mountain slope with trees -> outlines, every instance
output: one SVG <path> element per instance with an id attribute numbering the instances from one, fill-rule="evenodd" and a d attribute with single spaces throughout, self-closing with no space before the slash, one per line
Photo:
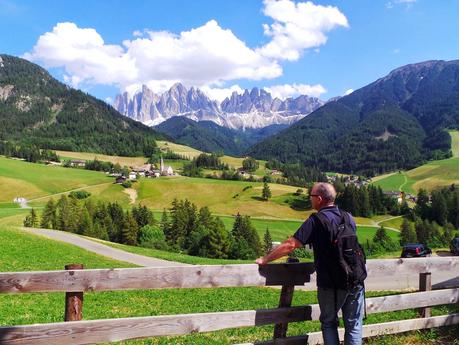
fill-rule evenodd
<path id="1" fill-rule="evenodd" d="M 446 129 L 459 129 L 459 60 L 454 61 L 430 61 L 404 66 L 393 71 L 388 75 L 358 90 L 349 95 L 328 103 L 297 123 L 276 135 L 265 140 L 249 149 L 248 154 L 260 159 L 268 159 L 275 158 L 283 162 L 300 162 L 307 165 L 316 166 L 323 170 L 363 174 L 372 176 L 388 171 L 411 168 L 418 166 L 428 159 L 448 158 L 451 154 L 451 140 Z"/>
<path id="2" fill-rule="evenodd" d="M 176 116 L 167 120 L 155 127 L 156 130 L 168 136 L 178 143 L 186 145 L 205 152 L 222 152 L 228 155 L 240 156 L 251 146 L 269 136 L 275 134 L 288 126 L 286 125 L 271 125 L 260 129 L 247 128 L 244 130 L 236 130 L 220 126 L 211 121 L 203 121 L 197 122 L 182 116 Z"/>
<path id="3" fill-rule="evenodd" d="M 108 104 L 80 91 L 71 88 L 56 80 L 44 69 L 26 60 L 7 55 L 0 55 L 0 141 L 6 141 L 23 145 L 34 145 L 45 148 L 73 151 L 95 152 L 116 155 L 128 156 L 145 155 L 150 156 L 155 146 L 155 140 L 163 137 L 150 128 L 123 116 Z"/>

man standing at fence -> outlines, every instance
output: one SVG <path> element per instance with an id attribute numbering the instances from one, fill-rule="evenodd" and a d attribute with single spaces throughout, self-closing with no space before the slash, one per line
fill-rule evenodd
<path id="1" fill-rule="evenodd" d="M 321 313 L 320 317 L 321 327 L 325 345 L 339 345 L 337 311 L 342 310 L 345 329 L 345 345 L 362 345 L 362 327 L 364 308 L 364 292 L 363 281 L 366 276 L 364 257 L 356 238 L 356 225 L 350 214 L 340 210 L 334 204 L 336 192 L 333 186 L 327 183 L 316 183 L 310 192 L 310 198 L 312 207 L 319 212 L 311 216 L 304 222 L 294 235 L 285 241 L 268 254 L 256 260 L 257 264 L 262 265 L 287 255 L 295 249 L 310 243 L 313 247 L 317 279 L 317 294 Z M 345 256 L 350 253 L 350 260 Z M 356 261 L 359 267 L 355 266 Z"/>

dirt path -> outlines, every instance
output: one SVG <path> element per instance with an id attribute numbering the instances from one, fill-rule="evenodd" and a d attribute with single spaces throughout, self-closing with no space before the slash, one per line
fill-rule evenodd
<path id="1" fill-rule="evenodd" d="M 136 190 L 132 188 L 127 188 L 122 191 L 127 194 L 130 198 L 130 204 L 135 204 L 138 194 L 137 195 L 137 190 Z"/>
<path id="2" fill-rule="evenodd" d="M 164 260 L 153 258 L 131 253 L 89 240 L 77 235 L 63 231 L 43 229 L 33 228 L 20 228 L 24 231 L 56 240 L 72 244 L 94 253 L 116 260 L 131 263 L 139 266 L 154 267 L 188 266 L 187 264 Z"/>

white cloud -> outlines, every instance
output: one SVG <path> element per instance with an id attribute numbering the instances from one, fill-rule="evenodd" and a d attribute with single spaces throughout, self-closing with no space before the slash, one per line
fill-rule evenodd
<path id="1" fill-rule="evenodd" d="M 48 32 L 40 36 L 31 53 L 26 53 L 24 57 L 30 60 L 43 62 L 44 66 L 48 68 L 53 67 L 64 67 L 66 75 L 64 77 L 65 80 L 75 86 L 83 82 L 98 84 L 109 84 L 126 85 L 135 81 L 138 77 L 138 70 L 136 67 L 135 59 L 126 54 L 123 48 L 117 45 L 107 45 L 102 38 L 95 30 L 90 28 L 84 29 L 79 28 L 73 23 L 59 23 L 54 27 L 52 32 Z"/>
<path id="2" fill-rule="evenodd" d="M 329 6 L 316 5 L 310 1 L 296 3 L 290 0 L 264 0 L 265 7 L 263 11 L 265 15 L 271 17 L 274 21 L 272 25 L 264 24 L 264 31 L 265 35 L 272 37 L 272 41 L 259 49 L 260 53 L 264 56 L 272 58 L 293 61 L 298 60 L 303 50 L 320 46 L 326 43 L 327 39 L 326 33 L 339 26 L 350 27 L 345 16 L 337 7 Z"/>
<path id="3" fill-rule="evenodd" d="M 215 100 L 221 103 L 226 97 L 230 98 L 232 93 L 235 92 L 239 94 L 241 94 L 245 91 L 238 85 L 232 85 L 231 87 L 227 88 L 212 88 L 207 86 L 203 86 L 201 89 L 210 99 Z"/>
<path id="4" fill-rule="evenodd" d="M 193 86 L 204 88 L 218 100 L 234 90 L 239 90 L 237 85 L 225 88 L 231 81 L 244 80 L 268 80 L 280 77 L 283 73 L 280 60 L 297 60 L 305 49 L 311 48 L 318 52 L 319 46 L 325 44 L 327 39 L 326 33 L 339 26 L 348 27 L 347 19 L 336 7 L 315 5 L 311 1 L 296 3 L 290 0 L 264 0 L 264 14 L 273 19 L 273 24 L 264 26 L 266 35 L 272 40 L 262 47 L 249 47 L 230 30 L 221 27 L 214 19 L 201 26 L 176 34 L 166 31 L 134 30 L 131 37 L 118 44 L 107 44 L 99 33 L 93 28 L 81 28 L 72 22 L 59 23 L 50 31 L 40 36 L 32 50 L 24 55 L 24 58 L 40 63 L 47 68 L 62 68 L 65 81 L 75 87 L 87 86 L 99 84 L 116 86 L 132 94 L 139 90 L 143 84 L 159 94 L 178 81 L 188 87 Z M 311 90 L 319 95 L 325 91 Z M 282 92 L 288 95 L 294 89 Z"/>
<path id="5" fill-rule="evenodd" d="M 132 88 L 136 85 L 146 84 L 153 90 L 164 89 L 164 84 L 169 86 L 178 80 L 188 86 L 220 85 L 229 80 L 242 79 L 258 80 L 275 78 L 282 75 L 282 68 L 276 61 L 264 57 L 248 47 L 229 30 L 222 29 L 216 21 L 212 20 L 202 26 L 177 35 L 167 32 L 147 32 L 148 37 L 125 40 L 122 45 L 106 45 L 103 39 L 94 29 L 77 27 L 74 23 L 59 23 L 54 27 L 52 32 L 44 33 L 38 40 L 32 51 L 23 56 L 31 61 L 40 61 L 47 67 L 64 67 L 66 75 L 65 80 L 76 86 L 81 83 L 118 85 L 122 89 Z"/>
<path id="6" fill-rule="evenodd" d="M 354 92 L 354 89 L 351 88 L 351 89 L 346 90 L 343 95 L 344 96 L 346 96 Z"/>
<path id="7" fill-rule="evenodd" d="M 276 96 L 277 98 L 284 99 L 291 97 L 295 97 L 301 95 L 306 95 L 315 97 L 319 97 L 323 94 L 327 92 L 327 91 L 322 85 L 318 84 L 314 85 L 300 84 L 286 84 L 282 85 L 277 85 L 263 88 L 267 91 L 270 92 L 274 99 Z"/>
<path id="8" fill-rule="evenodd" d="M 399 54 L 401 50 L 399 48 L 395 48 L 394 50 L 393 48 L 393 54 Z"/>

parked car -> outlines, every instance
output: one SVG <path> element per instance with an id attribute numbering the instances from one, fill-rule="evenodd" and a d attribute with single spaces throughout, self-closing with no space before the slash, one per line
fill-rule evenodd
<path id="1" fill-rule="evenodd" d="M 412 244 L 406 244 L 403 248 L 401 255 L 402 258 L 419 257 L 424 257 L 429 256 L 432 254 L 432 250 L 425 245 L 423 244 L 416 243 Z"/>
<path id="2" fill-rule="evenodd" d="M 451 241 L 450 246 L 450 250 L 453 255 L 459 255 L 459 238 L 455 238 Z"/>

